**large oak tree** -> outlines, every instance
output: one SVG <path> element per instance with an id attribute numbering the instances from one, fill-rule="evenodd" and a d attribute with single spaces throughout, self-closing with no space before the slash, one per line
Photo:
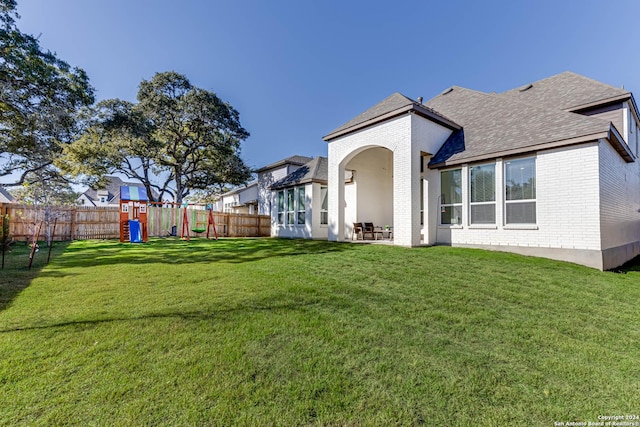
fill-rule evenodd
<path id="1" fill-rule="evenodd" d="M 137 97 L 138 103 L 130 103 L 116 99 L 100 102 L 94 111 L 92 121 L 86 132 L 76 142 L 65 148 L 65 156 L 59 164 L 71 173 L 98 177 L 108 173 L 119 172 L 144 184 L 148 190 L 154 189 L 161 196 L 165 193 L 171 194 L 176 202 L 180 203 L 194 190 L 205 190 L 225 184 L 237 185 L 250 179 L 250 170 L 240 158 L 240 143 L 250 135 L 240 124 L 239 113 L 228 103 L 221 100 L 215 93 L 193 86 L 185 76 L 174 72 L 156 73 L 152 79 L 141 81 Z"/>
<path id="2" fill-rule="evenodd" d="M 17 173 L 16 181 L 5 185 L 18 185 L 31 181 L 41 181 L 49 177 L 61 178 L 53 163 L 62 151 L 62 146 L 76 139 L 79 131 L 78 112 L 79 108 L 93 104 L 94 91 L 85 72 L 79 68 L 73 68 L 50 51 L 41 48 L 38 39 L 19 30 L 15 22 L 18 17 L 15 0 L 0 0 L 0 177 Z"/>

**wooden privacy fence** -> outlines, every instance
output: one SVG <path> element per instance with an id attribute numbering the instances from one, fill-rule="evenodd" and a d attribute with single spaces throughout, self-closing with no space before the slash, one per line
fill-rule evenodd
<path id="1" fill-rule="evenodd" d="M 54 219 L 56 219 L 54 240 L 119 239 L 119 207 L 47 207 L 12 204 L 0 204 L 0 213 L 10 215 L 10 234 L 14 240 L 27 240 L 32 238 L 39 223 L 45 221 L 41 234 L 41 240 L 47 239 L 52 231 Z M 270 235 L 270 216 L 238 214 L 214 212 L 214 220 L 219 237 L 257 237 Z M 148 206 L 148 235 L 154 237 L 162 237 L 170 235 L 174 226 L 179 237 L 182 228 L 184 209 L 176 207 L 164 207 Z M 205 233 L 197 233 L 192 230 L 207 226 L 208 210 L 187 208 L 188 231 L 191 237 L 202 237 Z"/>

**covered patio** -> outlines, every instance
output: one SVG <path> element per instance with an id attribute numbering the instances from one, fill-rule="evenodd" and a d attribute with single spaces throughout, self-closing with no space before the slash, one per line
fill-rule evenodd
<path id="1" fill-rule="evenodd" d="M 457 126 L 418 103 L 400 94 L 395 94 L 323 138 L 329 142 L 329 210 L 328 239 L 335 241 L 353 240 L 354 223 L 373 223 L 374 227 L 392 228 L 393 244 L 403 246 L 416 246 L 435 243 L 439 201 L 439 172 L 426 167 L 429 161 Z M 353 180 L 345 180 L 347 171 L 352 171 Z M 376 242 L 376 233 L 369 237 Z"/>

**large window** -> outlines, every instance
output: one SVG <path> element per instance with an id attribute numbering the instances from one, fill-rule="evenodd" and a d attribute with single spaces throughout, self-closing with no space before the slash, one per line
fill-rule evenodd
<path id="1" fill-rule="evenodd" d="M 495 181 L 495 164 L 488 165 L 470 166 L 470 224 L 495 224 L 496 220 L 496 204 Z"/>
<path id="2" fill-rule="evenodd" d="M 527 158 L 525 159 L 510 160 L 505 162 L 505 220 L 506 224 L 536 224 L 536 181 L 535 158 Z"/>
<path id="3" fill-rule="evenodd" d="M 305 187 L 297 187 L 297 203 L 296 210 L 297 224 L 305 224 L 306 210 Z"/>
<path id="4" fill-rule="evenodd" d="M 321 186 L 320 195 L 321 193 L 321 198 L 320 221 L 320 225 L 328 225 L 328 186 Z"/>
<path id="5" fill-rule="evenodd" d="M 289 188 L 285 190 L 281 190 L 277 192 L 277 223 L 281 225 L 304 225 L 306 221 L 306 206 L 305 187 L 297 187 L 295 188 Z"/>
<path id="6" fill-rule="evenodd" d="M 451 224 L 462 224 L 462 200 L 461 169 L 455 169 L 441 172 L 441 189 L 440 206 L 441 208 L 440 223 L 444 225 Z"/>
<path id="7" fill-rule="evenodd" d="M 294 204 L 295 203 L 294 190 L 295 189 L 291 188 L 286 190 L 287 196 L 287 224 L 294 224 L 295 219 L 295 215 Z"/>
<path id="8" fill-rule="evenodd" d="M 278 224 L 284 224 L 285 216 L 285 195 L 283 190 L 277 192 L 277 218 Z"/>

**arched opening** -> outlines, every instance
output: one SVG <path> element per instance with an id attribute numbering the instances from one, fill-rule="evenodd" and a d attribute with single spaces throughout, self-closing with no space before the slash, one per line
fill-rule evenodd
<path id="1" fill-rule="evenodd" d="M 357 237 L 354 233 L 354 223 L 371 223 L 375 226 L 384 229 L 393 227 L 394 212 L 393 195 L 393 152 L 386 148 L 376 146 L 374 147 L 367 147 L 354 153 L 342 162 L 345 171 L 344 194 L 344 239 L 353 239 Z M 362 236 L 368 239 L 391 237 L 391 233 L 386 232 L 373 235 Z"/>

